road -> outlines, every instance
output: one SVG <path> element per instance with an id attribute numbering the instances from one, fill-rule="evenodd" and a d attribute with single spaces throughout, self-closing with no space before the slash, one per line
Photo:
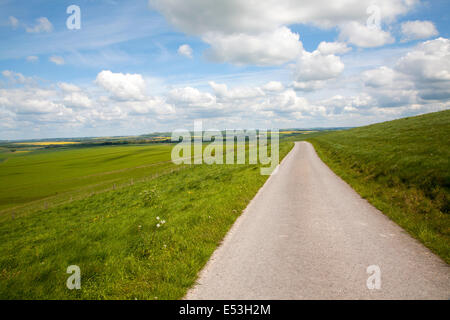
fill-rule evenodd
<path id="1" fill-rule="evenodd" d="M 185 299 L 450 299 L 450 270 L 448 265 L 356 193 L 351 187 L 333 173 L 318 157 L 312 145 L 306 142 L 298 142 L 281 163 L 276 174 L 271 176 L 235 223 L 199 276 L 197 283 L 187 294 Z M 378 276 L 380 288 L 368 289 L 367 280 L 371 276 L 370 284 L 375 285 L 373 279 Z M 368 266 L 378 266 L 379 272 L 367 270 Z"/>

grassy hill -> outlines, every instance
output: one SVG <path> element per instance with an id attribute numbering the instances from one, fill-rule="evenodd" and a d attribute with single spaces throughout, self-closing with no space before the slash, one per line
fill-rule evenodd
<path id="1" fill-rule="evenodd" d="M 343 131 L 337 131 L 318 136 L 310 140 L 321 158 L 332 170 L 350 184 L 360 195 L 366 199 L 450 264 L 450 168 L 449 164 L 450 154 L 450 110 L 439 112 L 401 119 Z"/>

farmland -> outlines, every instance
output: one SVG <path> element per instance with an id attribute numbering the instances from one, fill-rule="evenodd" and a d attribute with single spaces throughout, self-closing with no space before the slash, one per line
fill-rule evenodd
<path id="1" fill-rule="evenodd" d="M 170 161 L 170 145 L 156 144 L 154 145 L 119 146 L 103 146 L 87 148 L 47 149 L 17 150 L 13 152 L 4 151 L 0 154 L 3 158 L 3 162 L 0 162 L 0 210 L 11 208 L 8 212 L 24 210 L 38 205 L 48 206 L 76 198 L 81 198 L 91 193 L 100 191 L 127 183 L 131 183 L 132 179 L 137 180 L 144 176 L 148 177 L 154 174 L 160 174 L 174 166 Z"/>
<path id="2" fill-rule="evenodd" d="M 170 150 L 173 145 L 156 144 L 152 145 L 105 146 L 87 148 L 72 147 L 59 150 L 38 149 L 21 155 L 8 155 L 0 165 L 2 184 L 1 194 L 3 207 L 8 209 L 12 198 L 16 204 L 28 205 L 28 212 L 13 216 L 9 210 L 0 222 L 0 297 L 6 299 L 22 298 L 31 299 L 179 299 L 194 282 L 198 273 L 232 224 L 268 177 L 260 174 L 259 165 L 206 165 L 176 166 L 170 162 Z M 79 265 L 82 275 L 82 290 L 68 290 L 64 284 L 67 278 L 66 269 L 69 265 Z M 280 140 L 280 160 L 292 147 L 294 141 L 321 133 L 287 134 Z M 61 203 L 50 203 L 51 196 L 65 198 Z M 67 199 L 78 190 L 80 198 Z M 37 202 L 47 198 L 48 204 Z M 157 227 L 162 219 L 165 223 Z"/>

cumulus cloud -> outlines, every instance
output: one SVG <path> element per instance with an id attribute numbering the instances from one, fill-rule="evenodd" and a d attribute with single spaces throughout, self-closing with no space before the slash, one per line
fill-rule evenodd
<path id="1" fill-rule="evenodd" d="M 320 53 L 324 55 L 335 54 L 343 54 L 351 50 L 345 43 L 339 42 L 326 42 L 322 41 L 319 45 L 317 49 Z"/>
<path id="2" fill-rule="evenodd" d="M 346 23 L 339 26 L 340 31 L 339 38 L 341 41 L 345 41 L 360 47 L 366 48 L 377 47 L 387 44 L 393 43 L 395 40 L 390 33 L 381 29 L 377 28 L 371 28 L 364 24 L 354 21 Z"/>
<path id="3" fill-rule="evenodd" d="M 2 75 L 9 80 L 10 83 L 17 84 L 21 84 L 32 83 L 33 81 L 34 80 L 30 77 L 25 77 L 23 74 L 14 72 L 9 70 L 4 70 L 3 72 L 2 70 Z"/>
<path id="4" fill-rule="evenodd" d="M 180 88 L 172 89 L 169 93 L 170 101 L 183 106 L 194 107 L 205 107 L 212 106 L 216 101 L 215 97 L 211 94 L 202 92 L 195 88 L 189 87 Z"/>
<path id="5" fill-rule="evenodd" d="M 399 59 L 392 67 L 384 66 L 366 71 L 362 73 L 362 79 L 367 90 L 377 101 L 379 106 L 389 108 L 394 107 L 420 105 L 426 104 L 430 101 L 434 101 L 438 102 L 450 99 L 450 43 L 449 39 L 439 38 L 438 39 L 427 41 L 418 45 Z"/>
<path id="6" fill-rule="evenodd" d="M 36 88 L 16 88 L 14 89 L 0 89 L 0 96 L 3 98 L 0 101 L 0 106 L 4 107 L 17 114 L 41 114 L 59 112 L 64 112 L 64 106 L 60 103 L 54 101 L 55 91 Z"/>
<path id="7" fill-rule="evenodd" d="M 142 126 L 153 121 L 160 121 L 169 119 L 175 112 L 174 106 L 166 102 L 167 98 L 146 96 L 144 100 L 135 100 L 133 96 L 128 99 L 117 99 L 113 96 L 111 97 L 102 95 L 99 91 L 94 88 L 85 89 L 74 84 L 62 82 L 54 86 L 43 80 L 39 82 L 35 81 L 22 86 L 18 82 L 16 87 L 0 88 L 0 111 L 3 120 L 8 121 L 9 126 L 0 125 L 0 132 L 3 134 L 9 130 L 25 126 L 37 129 L 51 127 L 52 133 L 59 129 L 88 128 L 108 125 L 129 125 L 130 121 L 135 125 L 140 122 Z M 28 78 L 20 74 L 5 70 L 1 75 L 15 81 Z M 111 89 L 117 89 L 112 84 Z M 149 114 L 153 117 L 143 117 Z"/>
<path id="8" fill-rule="evenodd" d="M 390 68 L 385 66 L 374 69 L 368 70 L 362 73 L 362 77 L 365 85 L 370 87 L 377 88 L 381 87 L 392 86 L 394 82 L 397 77 L 396 72 Z"/>
<path id="9" fill-rule="evenodd" d="M 146 97 L 145 90 L 146 92 L 146 86 L 145 81 L 140 74 L 132 74 L 114 73 L 108 70 L 103 70 L 98 74 L 96 79 L 96 83 L 110 93 L 111 93 L 114 98 L 121 100 L 144 100 Z"/>
<path id="10" fill-rule="evenodd" d="M 303 91 L 307 92 L 316 90 L 321 89 L 325 86 L 326 82 L 327 81 L 320 80 L 316 80 L 314 81 L 294 81 L 292 84 L 293 89 L 297 91 Z"/>
<path id="11" fill-rule="evenodd" d="M 309 81 L 326 80 L 334 78 L 340 75 L 344 69 L 344 65 L 338 56 L 331 54 L 322 54 L 320 51 L 316 50 L 312 52 L 304 51 L 300 56 L 297 61 L 295 69 L 295 75 L 296 81 Z"/>
<path id="12" fill-rule="evenodd" d="M 32 56 L 27 56 L 26 59 L 28 62 L 36 62 L 40 59 L 36 56 L 30 55 Z"/>
<path id="13" fill-rule="evenodd" d="M 79 92 L 74 91 L 76 92 L 71 92 L 65 95 L 63 99 L 63 102 L 65 106 L 75 108 L 88 108 L 92 107 L 93 104 L 91 100 L 86 94 Z"/>
<path id="14" fill-rule="evenodd" d="M 373 4 L 373 0 L 348 0 L 344 2 L 334 2 L 331 6 L 329 0 L 299 0 L 295 1 L 285 0 L 269 0 L 261 2 L 234 0 L 219 2 L 204 0 L 191 1 L 175 0 L 149 0 L 150 4 L 164 15 L 169 22 L 184 32 L 200 35 L 210 32 L 217 32 L 227 34 L 243 33 L 254 34 L 270 31 L 279 27 L 294 24 L 311 24 L 326 28 L 334 27 L 343 23 L 351 21 L 367 21 L 366 9 Z M 382 19 L 387 22 L 392 21 L 399 15 L 406 13 L 416 5 L 417 1 L 413 0 L 378 0 L 376 4 L 382 12 Z"/>
<path id="15" fill-rule="evenodd" d="M 417 20 L 415 21 L 408 21 L 401 24 L 401 31 L 403 35 L 403 41 L 407 41 L 430 38 L 438 35 L 438 32 L 434 24 L 430 21 L 421 21 Z"/>
<path id="16" fill-rule="evenodd" d="M 301 119 L 306 117 L 317 116 L 322 116 L 326 114 L 326 108 L 322 106 L 318 105 L 311 104 L 305 97 L 298 96 L 296 92 L 292 89 L 288 89 L 278 94 L 271 96 L 264 100 L 262 103 L 258 104 L 256 110 L 261 111 L 270 111 L 280 116 L 290 118 Z"/>
<path id="17" fill-rule="evenodd" d="M 15 17 L 13 16 L 9 16 L 8 21 L 10 26 L 14 27 L 12 28 L 17 28 L 19 24 L 19 20 Z"/>
<path id="18" fill-rule="evenodd" d="M 415 78 L 416 80 L 423 81 L 450 81 L 450 40 L 445 38 L 439 38 L 434 40 L 430 40 L 420 44 L 413 50 L 400 59 L 397 64 L 396 69 Z"/>
<path id="19" fill-rule="evenodd" d="M 226 84 L 219 84 L 212 81 L 209 84 L 213 90 L 217 98 L 227 100 L 242 100 L 260 97 L 265 95 L 264 91 L 258 87 L 239 87 L 231 89 L 230 90 Z"/>
<path id="20" fill-rule="evenodd" d="M 206 55 L 211 59 L 218 62 L 228 62 L 239 65 L 246 64 L 263 65 L 278 65 L 293 60 L 301 52 L 303 47 L 299 39 L 299 35 L 290 31 L 287 27 L 282 27 L 272 31 L 264 32 L 260 34 L 256 34 L 235 33 L 227 35 L 220 33 L 209 33 L 203 36 L 203 40 L 211 45 L 211 47 Z"/>
<path id="21" fill-rule="evenodd" d="M 319 105 L 320 104 L 330 111 L 336 114 L 339 114 L 343 112 L 361 112 L 362 108 L 366 110 L 377 105 L 375 99 L 370 95 L 366 93 L 361 93 L 359 94 L 346 96 L 340 95 L 336 95 L 330 98 L 318 101 Z"/>
<path id="22" fill-rule="evenodd" d="M 182 44 L 178 49 L 178 54 L 185 56 L 189 58 L 192 58 L 193 56 L 193 51 L 191 47 L 187 44 Z"/>
<path id="23" fill-rule="evenodd" d="M 176 87 L 158 96 L 152 96 L 147 93 L 149 83 L 139 74 L 116 73 L 106 70 L 99 73 L 96 79 L 98 88 L 63 82 L 51 85 L 44 81 L 39 85 L 26 82 L 27 76 L 6 69 L 2 73 L 4 81 L 0 81 L 0 86 L 6 84 L 5 88 L 0 87 L 0 115 L 12 126 L 25 126 L 23 121 L 27 121 L 27 127 L 59 124 L 65 127 L 75 126 L 82 128 L 110 125 L 119 128 L 119 123 L 132 128 L 141 127 L 143 132 L 155 130 L 155 125 L 165 126 L 167 130 L 191 124 L 193 119 L 207 119 L 219 127 L 254 127 L 261 126 L 299 127 L 353 125 L 392 119 L 400 116 L 440 110 L 450 108 L 450 44 L 448 39 L 440 38 L 421 43 L 404 52 L 396 59 L 387 59 L 388 65 L 367 68 L 361 73 L 341 76 L 344 67 L 338 55 L 344 47 L 340 45 L 321 45 L 313 52 L 301 51 L 295 69 L 295 78 L 290 83 L 257 79 L 250 85 L 243 86 L 232 80 L 212 82 L 205 89 L 205 84 Z M 309 93 L 326 86 L 333 91 Z M 4 124 L 0 124 L 0 133 L 9 130 Z M 333 81 L 337 76 L 343 81 Z"/>
<path id="24" fill-rule="evenodd" d="M 283 84 L 281 82 L 275 81 L 271 81 L 267 83 L 262 87 L 263 90 L 273 92 L 278 92 L 283 90 L 284 88 Z"/>
<path id="25" fill-rule="evenodd" d="M 36 24 L 32 27 L 27 27 L 26 30 L 29 33 L 33 33 L 50 32 L 53 30 L 53 26 L 51 22 L 45 17 L 41 17 L 37 19 L 36 20 Z"/>
<path id="26" fill-rule="evenodd" d="M 131 115 L 143 115 L 147 114 L 164 115 L 170 115 L 175 113 L 175 109 L 171 104 L 167 103 L 165 98 L 161 97 L 149 97 L 143 101 L 125 101 L 118 105 L 119 109 L 124 111 Z"/>
<path id="27" fill-rule="evenodd" d="M 49 61 L 57 65 L 61 65 L 65 64 L 65 61 L 63 57 L 59 56 L 51 56 L 49 59 Z"/>
<path id="28" fill-rule="evenodd" d="M 445 38 L 439 38 L 434 40 L 430 40 L 420 44 L 413 50 L 401 58 L 399 60 L 395 66 L 396 70 L 407 76 L 414 82 L 416 90 L 418 90 L 421 98 L 428 100 L 435 100 L 450 99 L 450 40 Z"/>
<path id="29" fill-rule="evenodd" d="M 58 87 L 64 91 L 67 92 L 77 92 L 82 90 L 77 86 L 73 84 L 69 83 L 61 82 L 62 83 L 58 83 Z"/>
<path id="30" fill-rule="evenodd" d="M 373 47 L 393 42 L 393 38 L 388 32 L 381 30 L 373 30 L 363 25 L 367 19 L 366 9 L 373 4 L 373 0 L 348 0 L 344 2 L 335 2 L 330 6 L 328 0 L 318 0 L 314 1 L 304 0 L 293 1 L 287 0 L 271 0 L 260 2 L 256 5 L 253 1 L 232 0 L 219 3 L 207 0 L 200 0 L 192 2 L 177 0 L 166 1 L 162 0 L 149 0 L 150 4 L 164 15 L 166 19 L 178 29 L 189 34 L 198 36 L 211 46 L 208 55 L 212 60 L 220 62 L 228 62 L 239 65 L 243 64 L 266 65 L 278 65 L 295 59 L 302 50 L 298 35 L 292 32 L 287 26 L 294 24 L 309 24 L 323 28 L 339 27 L 341 31 L 341 39 L 361 47 Z M 409 11 L 415 6 L 417 0 L 378 0 L 377 5 L 382 13 L 382 22 L 389 23 L 394 21 L 396 17 Z M 326 54 L 342 54 L 349 50 L 344 45 L 336 43 L 330 44 L 324 43 L 320 49 Z"/>

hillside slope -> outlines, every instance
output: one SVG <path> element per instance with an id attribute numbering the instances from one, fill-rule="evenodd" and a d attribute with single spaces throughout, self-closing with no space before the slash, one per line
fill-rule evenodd
<path id="1" fill-rule="evenodd" d="M 406 118 L 343 131 L 332 132 L 310 139 L 323 161 L 366 199 L 449 263 L 450 259 L 450 219 L 449 215 L 450 205 L 449 195 L 450 183 L 449 159 L 450 155 L 450 110 Z"/>

